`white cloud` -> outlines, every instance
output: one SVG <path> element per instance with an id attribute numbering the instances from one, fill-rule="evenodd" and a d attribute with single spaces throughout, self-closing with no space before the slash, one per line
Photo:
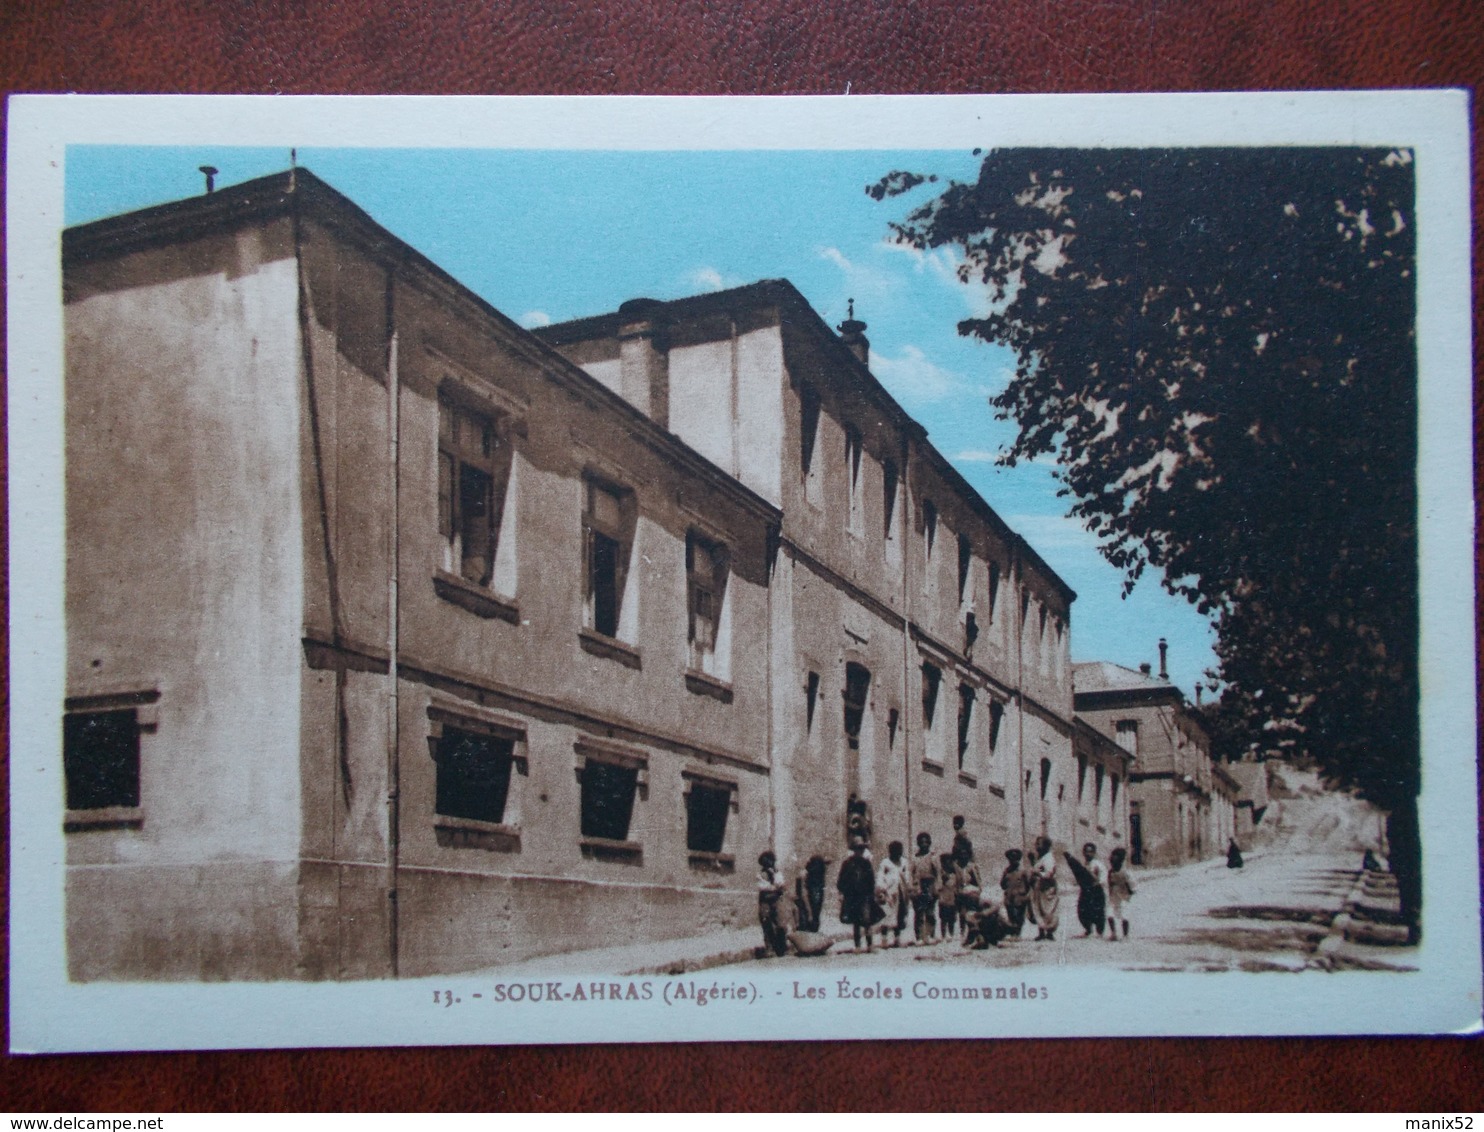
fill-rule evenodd
<path id="1" fill-rule="evenodd" d="M 686 280 L 690 285 L 710 291 L 718 291 L 742 285 L 742 280 L 736 277 L 724 274 L 714 266 L 706 265 L 697 268 L 689 273 Z"/>
<path id="2" fill-rule="evenodd" d="M 532 310 L 521 315 L 518 321 L 521 326 L 530 329 L 551 325 L 553 320 L 550 315 L 543 311 L 537 310 Z"/>
<path id="3" fill-rule="evenodd" d="M 1039 552 L 1050 550 L 1087 550 L 1096 551 L 1098 544 L 1095 535 L 1084 527 L 1079 520 L 1065 515 L 1030 514 L 1004 515 L 1006 523 L 1019 533 Z"/>
<path id="4" fill-rule="evenodd" d="M 903 401 L 920 403 L 941 401 L 956 395 L 972 395 L 972 386 L 962 375 L 937 365 L 918 346 L 907 344 L 896 357 L 873 350 L 871 358 L 871 369 L 894 395 Z"/>
<path id="5" fill-rule="evenodd" d="M 959 452 L 950 458 L 954 463 L 996 463 L 1000 457 L 1000 453 L 996 451 L 973 449 L 968 449 Z"/>
<path id="6" fill-rule="evenodd" d="M 837 247 L 828 246 L 818 248 L 819 257 L 833 264 L 842 272 L 847 289 L 857 301 L 873 305 L 884 300 L 885 296 L 897 286 L 899 280 L 892 274 L 872 266 L 852 260 Z"/>

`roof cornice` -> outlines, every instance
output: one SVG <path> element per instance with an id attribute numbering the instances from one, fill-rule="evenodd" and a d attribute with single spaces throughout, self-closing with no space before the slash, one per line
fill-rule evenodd
<path id="1" fill-rule="evenodd" d="M 782 521 L 780 510 L 720 468 L 469 289 L 441 267 L 386 229 L 346 196 L 302 166 L 213 192 L 65 229 L 62 234 L 64 269 L 168 245 L 295 214 L 320 223 L 395 271 L 482 323 L 498 340 L 559 385 L 596 407 L 618 414 L 634 437 L 733 499 L 755 517 L 773 526 Z"/>

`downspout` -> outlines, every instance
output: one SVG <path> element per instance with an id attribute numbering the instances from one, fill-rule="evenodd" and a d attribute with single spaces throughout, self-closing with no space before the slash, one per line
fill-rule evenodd
<path id="1" fill-rule="evenodd" d="M 1017 581 L 1016 600 L 1017 631 L 1016 650 L 1017 742 L 1017 766 L 1016 783 L 1019 802 L 1020 824 L 1020 844 L 1023 850 L 1027 840 L 1024 767 L 1025 707 L 1023 649 L 1026 611 L 1024 568 L 1018 544 L 1012 543 L 1012 559 L 1015 577 Z"/>
<path id="2" fill-rule="evenodd" d="M 395 320 L 395 277 L 389 271 L 386 292 L 386 322 L 388 334 L 388 460 L 391 508 L 388 541 L 387 643 L 388 661 L 387 724 L 387 848 L 388 948 L 392 978 L 399 976 L 399 838 L 400 751 L 399 656 L 400 458 L 399 445 L 400 409 L 399 341 Z"/>
<path id="3" fill-rule="evenodd" d="M 901 611 L 903 619 L 902 641 L 903 647 L 903 693 L 902 720 L 904 760 L 904 799 L 907 821 L 907 851 L 914 852 L 915 839 L 912 802 L 912 739 L 915 729 L 907 725 L 911 715 L 909 708 L 912 696 L 912 661 L 910 636 L 912 623 L 911 594 L 911 564 L 914 554 L 910 552 L 908 538 L 900 537 L 898 543 L 902 566 L 902 594 Z M 898 531 L 911 531 L 912 500 L 909 471 L 911 464 L 911 438 L 904 433 L 903 442 L 899 454 L 901 460 L 900 487 L 902 499 L 894 518 Z"/>

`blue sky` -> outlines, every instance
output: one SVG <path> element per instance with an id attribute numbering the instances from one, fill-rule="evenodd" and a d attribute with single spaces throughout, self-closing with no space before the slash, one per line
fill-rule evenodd
<path id="1" fill-rule="evenodd" d="M 1100 558 L 1093 538 L 1067 517 L 1049 463 L 1000 468 L 994 457 L 1013 435 L 1013 424 L 996 420 L 987 399 L 1006 385 L 1015 364 L 1009 351 L 957 335 L 957 321 L 983 309 L 980 292 L 958 282 L 948 252 L 925 255 L 890 243 L 887 224 L 933 192 L 931 184 L 893 201 L 874 203 L 863 189 L 894 168 L 972 179 L 979 163 L 969 152 L 819 151 L 602 152 L 582 151 L 303 149 L 297 159 L 501 311 L 528 326 L 604 312 L 633 297 L 672 298 L 772 277 L 788 277 L 831 325 L 843 320 L 851 297 L 872 341 L 872 369 L 903 406 L 927 427 L 932 441 L 1006 520 L 1028 540 L 1079 595 L 1073 610 L 1073 659 L 1157 663 L 1156 641 L 1169 638 L 1171 676 L 1188 694 L 1213 662 L 1210 625 L 1186 602 L 1169 596 L 1151 575 L 1122 599 L 1122 575 Z M 200 165 L 215 165 L 220 187 L 287 168 L 287 149 L 71 146 L 67 151 L 65 215 L 70 225 L 202 192 Z"/>

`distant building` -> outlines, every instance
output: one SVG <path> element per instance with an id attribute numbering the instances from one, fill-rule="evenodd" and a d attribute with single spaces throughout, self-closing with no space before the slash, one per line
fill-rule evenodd
<path id="1" fill-rule="evenodd" d="M 1235 835 L 1240 845 L 1245 849 L 1252 845 L 1254 832 L 1263 819 L 1270 801 L 1267 763 L 1261 759 L 1249 758 L 1242 761 L 1225 764 L 1223 768 L 1239 785 L 1235 803 Z"/>
<path id="2" fill-rule="evenodd" d="M 839 862 L 850 815 L 876 848 L 927 830 L 946 851 L 957 814 L 984 859 L 1039 832 L 1112 845 L 1124 832 L 1121 754 L 1085 734 L 1074 757 L 1069 588 L 967 484 L 870 373 L 863 322 L 831 330 L 785 280 L 667 303 L 632 301 L 613 313 L 532 333 L 518 327 L 304 169 L 65 231 L 68 693 L 64 721 L 69 968 L 74 978 L 353 978 L 466 970 L 545 953 L 754 924 L 754 860 L 768 846 L 791 872 L 816 853 Z"/>
<path id="3" fill-rule="evenodd" d="M 1165 669 L 1164 641 L 1160 641 L 1161 670 L 1157 678 L 1146 663 L 1137 672 L 1105 660 L 1074 665 L 1075 705 L 1079 717 L 1134 756 L 1129 775 L 1129 849 L 1132 862 L 1149 866 L 1179 865 L 1223 853 L 1236 831 L 1235 806 L 1240 786 L 1227 770 L 1211 758 L 1209 737 L 1179 689 L 1169 682 Z"/>

